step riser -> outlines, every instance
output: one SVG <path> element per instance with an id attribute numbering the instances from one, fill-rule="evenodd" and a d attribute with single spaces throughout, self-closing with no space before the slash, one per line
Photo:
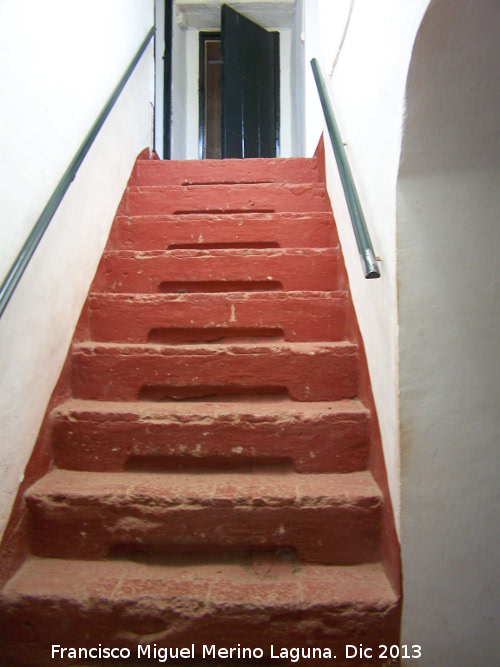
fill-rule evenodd
<path id="1" fill-rule="evenodd" d="M 171 161 L 141 160 L 137 162 L 133 173 L 132 184 L 137 185 L 160 185 L 169 184 L 174 185 L 233 183 L 257 183 L 270 182 L 311 183 L 319 181 L 317 162 L 297 157 L 285 160 L 279 159 L 260 160 L 256 161 L 252 159 L 238 160 L 231 159 L 225 160 L 192 160 L 179 162 Z"/>
<path id="2" fill-rule="evenodd" d="M 128 256 L 121 253 L 109 253 L 104 256 L 92 288 L 96 292 L 104 291 L 153 294 L 162 291 L 193 291 L 210 292 L 215 290 L 207 284 L 216 284 L 215 289 L 222 292 L 235 290 L 234 283 L 241 283 L 243 291 L 264 291 L 267 284 L 272 291 L 336 291 L 338 284 L 338 264 L 337 253 L 333 251 L 309 251 L 313 254 L 240 253 L 203 256 L 195 251 L 173 251 L 157 256 Z M 178 287 L 177 283 L 187 283 L 182 287 Z"/>
<path id="3" fill-rule="evenodd" d="M 379 498 L 367 499 L 357 505 L 271 508 L 255 506 L 204 507 L 184 509 L 152 506 L 148 497 L 137 499 L 136 504 L 128 497 L 115 499 L 109 504 L 91 497 L 80 500 L 51 497 L 46 499 L 27 499 L 32 524 L 31 547 L 33 555 L 51 558 L 106 559 L 114 548 L 124 545 L 134 550 L 183 552 L 191 548 L 198 554 L 215 547 L 240 548 L 292 548 L 305 562 L 342 565 L 349 565 L 376 561 L 378 557 Z"/>
<path id="4" fill-rule="evenodd" d="M 250 465 L 254 460 L 265 464 L 267 460 L 291 462 L 296 471 L 302 473 L 347 473 L 365 470 L 367 465 L 369 422 L 367 413 L 354 414 L 303 419 L 286 415 L 275 417 L 255 417 L 230 413 L 217 419 L 202 414 L 189 420 L 183 415 L 172 414 L 171 419 L 160 422 L 149 419 L 132 421 L 133 417 L 121 420 L 113 415 L 98 421 L 78 420 L 60 417 L 55 423 L 53 436 L 55 465 L 62 469 L 117 472 L 124 470 L 135 461 L 136 466 L 149 457 L 159 469 L 177 466 L 187 468 L 201 466 L 208 460 L 211 468 L 226 465 Z"/>
<path id="5" fill-rule="evenodd" d="M 212 215 L 192 216 L 143 216 L 132 218 L 121 216 L 117 218 L 111 232 L 109 247 L 113 248 L 145 250 L 168 250 L 172 246 L 187 244 L 215 244 L 251 244 L 257 241 L 263 243 L 273 244 L 277 247 L 325 248 L 337 243 L 331 213 L 318 213 L 313 216 L 281 213 L 281 214 Z"/>
<path id="6" fill-rule="evenodd" d="M 48 667 L 54 664 L 51 654 L 52 645 L 129 648 L 132 658 L 138 658 L 138 644 L 151 644 L 151 658 L 155 649 L 190 648 L 195 643 L 195 659 L 201 662 L 204 646 L 229 649 L 260 648 L 263 652 L 252 661 L 247 655 L 242 664 L 284 665 L 297 664 L 312 667 L 334 664 L 339 667 L 381 667 L 388 663 L 378 659 L 379 644 L 398 645 L 398 610 L 396 605 L 381 604 L 348 606 L 335 602 L 335 589 L 317 584 L 302 591 L 296 586 L 285 584 L 271 586 L 265 582 L 251 585 L 225 581 L 212 584 L 182 581 L 173 586 L 169 600 L 163 600 L 164 591 L 152 582 L 150 587 L 141 590 L 136 582 L 125 581 L 120 587 L 128 590 L 128 596 L 98 601 L 93 597 L 83 600 L 68 600 L 63 596 L 40 600 L 24 598 L 13 601 L 0 623 L 4 644 L 0 651 L 4 665 Z M 299 656 L 300 662 L 275 659 L 282 649 L 301 649 L 310 646 L 330 650 L 332 658 L 307 659 Z M 372 660 L 346 659 L 345 644 L 374 648 Z M 212 660 L 211 664 L 240 664 L 234 651 L 232 660 Z M 74 660 L 57 659 L 57 665 L 75 665 Z M 241 602 L 250 596 L 256 601 L 245 609 Z M 61 609 L 64 609 L 64 623 L 61 623 Z M 145 661 L 143 655 L 137 663 L 137 667 Z"/>
<path id="7" fill-rule="evenodd" d="M 230 346 L 226 349 L 204 349 L 177 350 L 171 346 L 142 352 L 129 348 L 124 351 L 117 348 L 75 348 L 72 365 L 72 386 L 75 398 L 90 400 L 110 400 L 131 401 L 156 396 L 156 400 L 168 400 L 170 388 L 181 387 L 204 388 L 228 388 L 228 393 L 251 393 L 253 388 L 261 387 L 263 392 L 282 393 L 282 388 L 286 389 L 292 399 L 299 401 L 332 401 L 353 398 L 357 395 L 357 362 L 356 347 L 347 345 L 332 348 L 318 347 L 299 352 L 280 346 L 248 353 Z M 158 392 L 149 392 L 149 388 L 159 388 Z M 193 396 L 207 396 L 206 391 Z M 170 398 L 176 398 L 175 392 Z"/>
<path id="8" fill-rule="evenodd" d="M 261 331 L 271 330 L 271 334 L 280 336 L 286 341 L 294 342 L 342 340 L 345 334 L 345 300 L 343 296 L 290 295 L 276 293 L 262 295 L 248 294 L 244 296 L 211 294 L 195 295 L 167 295 L 130 298 L 117 295 L 96 294 L 90 297 L 90 327 L 91 339 L 97 341 L 141 343 L 161 341 L 162 328 L 167 342 L 169 330 L 178 329 L 179 342 L 201 341 L 213 330 L 212 339 L 230 338 L 242 330 L 240 335 L 259 336 Z M 157 333 L 150 337 L 152 331 Z"/>
<path id="9" fill-rule="evenodd" d="M 159 186 L 129 187 L 125 200 L 125 210 L 128 215 L 182 214 L 200 212 L 227 213 L 244 212 L 309 212 L 330 210 L 324 188 L 307 184 L 292 185 L 282 184 L 262 185 L 212 185 L 186 186 Z"/>

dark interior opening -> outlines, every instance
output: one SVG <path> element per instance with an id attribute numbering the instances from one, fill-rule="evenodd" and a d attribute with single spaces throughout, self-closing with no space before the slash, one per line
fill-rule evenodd
<path id="1" fill-rule="evenodd" d="M 199 97 L 200 111 L 199 158 L 221 159 L 221 101 L 222 67 L 223 62 L 220 33 L 214 33 L 200 32 L 200 64 Z"/>

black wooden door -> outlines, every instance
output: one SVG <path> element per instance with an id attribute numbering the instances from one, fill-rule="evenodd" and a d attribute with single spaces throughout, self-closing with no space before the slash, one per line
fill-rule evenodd
<path id="1" fill-rule="evenodd" d="M 222 5 L 221 34 L 223 59 L 222 86 L 222 158 L 276 157 L 279 143 L 279 33 L 266 30 L 226 5 Z"/>

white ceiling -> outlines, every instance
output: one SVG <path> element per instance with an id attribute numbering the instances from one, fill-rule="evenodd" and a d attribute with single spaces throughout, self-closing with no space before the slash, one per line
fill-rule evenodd
<path id="1" fill-rule="evenodd" d="M 230 0 L 227 4 L 253 21 L 268 29 L 291 28 L 295 11 L 296 0 Z M 179 24 L 186 28 L 206 30 L 211 29 L 220 30 L 220 14 L 221 0 L 176 0 L 174 5 L 176 17 Z"/>

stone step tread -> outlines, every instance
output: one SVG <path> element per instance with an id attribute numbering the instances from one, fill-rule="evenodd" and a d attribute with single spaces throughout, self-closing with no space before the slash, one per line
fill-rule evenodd
<path id="1" fill-rule="evenodd" d="M 264 220 L 270 223 L 274 221 L 281 224 L 287 221 L 308 223 L 333 223 L 334 219 L 331 211 L 296 212 L 292 211 L 258 212 L 243 211 L 234 213 L 211 213 L 203 211 L 195 213 L 164 214 L 160 213 L 140 214 L 131 214 L 117 213 L 115 220 L 122 222 L 126 221 L 135 222 L 145 222 L 153 224 L 168 223 L 203 222 L 209 223 L 243 223 L 242 226 Z"/>
<path id="2" fill-rule="evenodd" d="M 119 355 L 193 356 L 212 356 L 232 354 L 236 357 L 240 355 L 252 355 L 256 356 L 273 354 L 280 355 L 286 355 L 295 354 L 312 356 L 316 354 L 323 354 L 327 353 L 352 355 L 357 349 L 356 344 L 346 341 L 322 342 L 287 342 L 263 341 L 248 343 L 238 343 L 232 342 L 215 346 L 208 344 L 177 344 L 173 345 L 149 343 L 124 343 L 85 341 L 73 345 L 73 352 L 89 355 L 107 354 L 114 352 Z"/>
<path id="3" fill-rule="evenodd" d="M 233 258 L 239 261 L 252 258 L 261 259 L 288 257 L 296 259 L 302 257 L 310 258 L 337 257 L 339 253 L 338 248 L 226 248 L 222 249 L 208 249 L 138 250 L 123 249 L 119 250 L 106 250 L 103 256 L 138 259 L 171 258 L 179 259 L 208 258 Z"/>
<path id="4" fill-rule="evenodd" d="M 218 213 L 258 212 L 271 213 L 278 211 L 306 212 L 331 210 L 324 184 L 306 183 L 267 183 L 256 184 L 245 183 L 229 184 L 169 185 L 132 185 L 128 187 L 118 212 L 132 215 L 149 214 L 181 214 L 197 212 Z"/>
<path id="5" fill-rule="evenodd" d="M 285 182 L 281 181 L 241 182 L 235 183 L 227 181 L 225 183 L 215 182 L 201 182 L 181 184 L 171 184 L 167 183 L 155 184 L 130 184 L 126 191 L 136 193 L 171 192 L 175 194 L 207 192 L 208 193 L 213 193 L 214 198 L 219 198 L 219 201 L 223 200 L 222 194 L 230 191 L 245 194 L 254 192 L 258 194 L 261 193 L 292 193 L 298 197 L 304 196 L 310 193 L 326 193 L 326 189 L 323 183 L 310 181 L 303 183 Z"/>
<path id="6" fill-rule="evenodd" d="M 318 290 L 334 291 L 338 288 L 339 256 L 338 250 L 333 248 L 254 248 L 248 249 L 221 249 L 133 250 L 107 250 L 103 256 L 92 289 L 102 291 L 146 293 L 211 292 L 230 292 Z"/>
<path id="7" fill-rule="evenodd" d="M 282 562 L 264 559 L 238 563 L 222 562 L 216 563 L 176 564 L 144 563 L 127 560 L 97 561 L 84 561 L 30 557 L 2 590 L 1 597 L 6 603 L 37 598 L 87 604 L 97 600 L 104 606 L 128 600 L 132 602 L 146 597 L 153 608 L 179 596 L 187 602 L 197 599 L 205 605 L 261 607 L 341 607 L 363 609 L 383 610 L 396 604 L 398 599 L 387 579 L 380 563 L 340 566 Z"/>
<path id="8" fill-rule="evenodd" d="M 370 425 L 370 412 L 358 401 L 344 401 L 301 405 L 281 397 L 275 402 L 264 396 L 252 402 L 245 396 L 240 402 L 144 402 L 140 401 L 131 403 L 90 401 L 71 399 L 52 412 L 54 459 L 57 467 L 69 470 L 115 472 L 134 469 L 153 470 L 232 469 L 253 468 L 257 471 L 269 466 L 293 469 L 301 473 L 345 473 L 366 470 L 368 461 L 368 448 Z"/>
<path id="9" fill-rule="evenodd" d="M 261 475 L 250 472 L 198 472 L 152 473 L 134 472 L 112 473 L 69 471 L 55 469 L 36 482 L 26 493 L 28 503 L 67 501 L 73 503 L 90 502 L 124 506 L 144 502 L 153 503 L 158 507 L 207 507 L 229 506 L 254 508 L 273 507 L 340 507 L 360 505 L 369 508 L 379 507 L 381 501 L 381 492 L 370 473 L 366 471 L 343 474 L 312 474 L 302 475 L 289 471 L 281 472 L 270 471 Z"/>
<path id="10" fill-rule="evenodd" d="M 316 301 L 346 300 L 348 293 L 344 291 L 291 290 L 286 292 L 278 291 L 267 291 L 208 293 L 145 293 L 123 292 L 116 293 L 101 291 L 92 291 L 89 295 L 90 303 L 92 307 L 92 301 L 126 302 L 137 303 L 165 303 L 172 302 L 179 303 L 183 302 L 204 304 L 208 301 L 220 301 L 224 303 L 247 303 L 264 301 L 273 303 L 283 301 L 291 302 L 309 299 Z"/>
<path id="11" fill-rule="evenodd" d="M 134 216 L 117 215 L 108 242 L 108 248 L 168 249 L 188 244 L 193 246 L 207 244 L 215 245 L 220 244 L 225 247 L 251 247 L 257 243 L 266 244 L 270 247 L 324 248 L 338 246 L 338 239 L 332 212 L 301 213 L 279 212 L 277 213 L 249 213 L 229 214 L 205 213 L 133 215 Z"/>
<path id="12" fill-rule="evenodd" d="M 53 419 L 88 420 L 102 421 L 110 419 L 134 422 L 141 421 L 152 422 L 198 420 L 211 419 L 240 420 L 247 416 L 270 420 L 297 419 L 319 419 L 323 417 L 360 415 L 369 416 L 370 412 L 359 400 L 341 400 L 333 402 L 306 402 L 300 403 L 287 399 L 278 401 L 257 403 L 250 401 L 243 401 L 229 404 L 223 401 L 188 403 L 161 403 L 140 401 L 130 402 L 95 401 L 71 398 L 52 410 Z"/>
<path id="13" fill-rule="evenodd" d="M 131 181 L 133 183 L 153 182 L 157 184 L 161 182 L 184 185 L 201 182 L 205 183 L 270 182 L 319 182 L 318 160 L 308 158 L 246 158 L 245 160 L 237 159 L 218 160 L 214 159 L 176 161 L 172 160 L 149 160 L 145 159 L 137 160 Z"/>

